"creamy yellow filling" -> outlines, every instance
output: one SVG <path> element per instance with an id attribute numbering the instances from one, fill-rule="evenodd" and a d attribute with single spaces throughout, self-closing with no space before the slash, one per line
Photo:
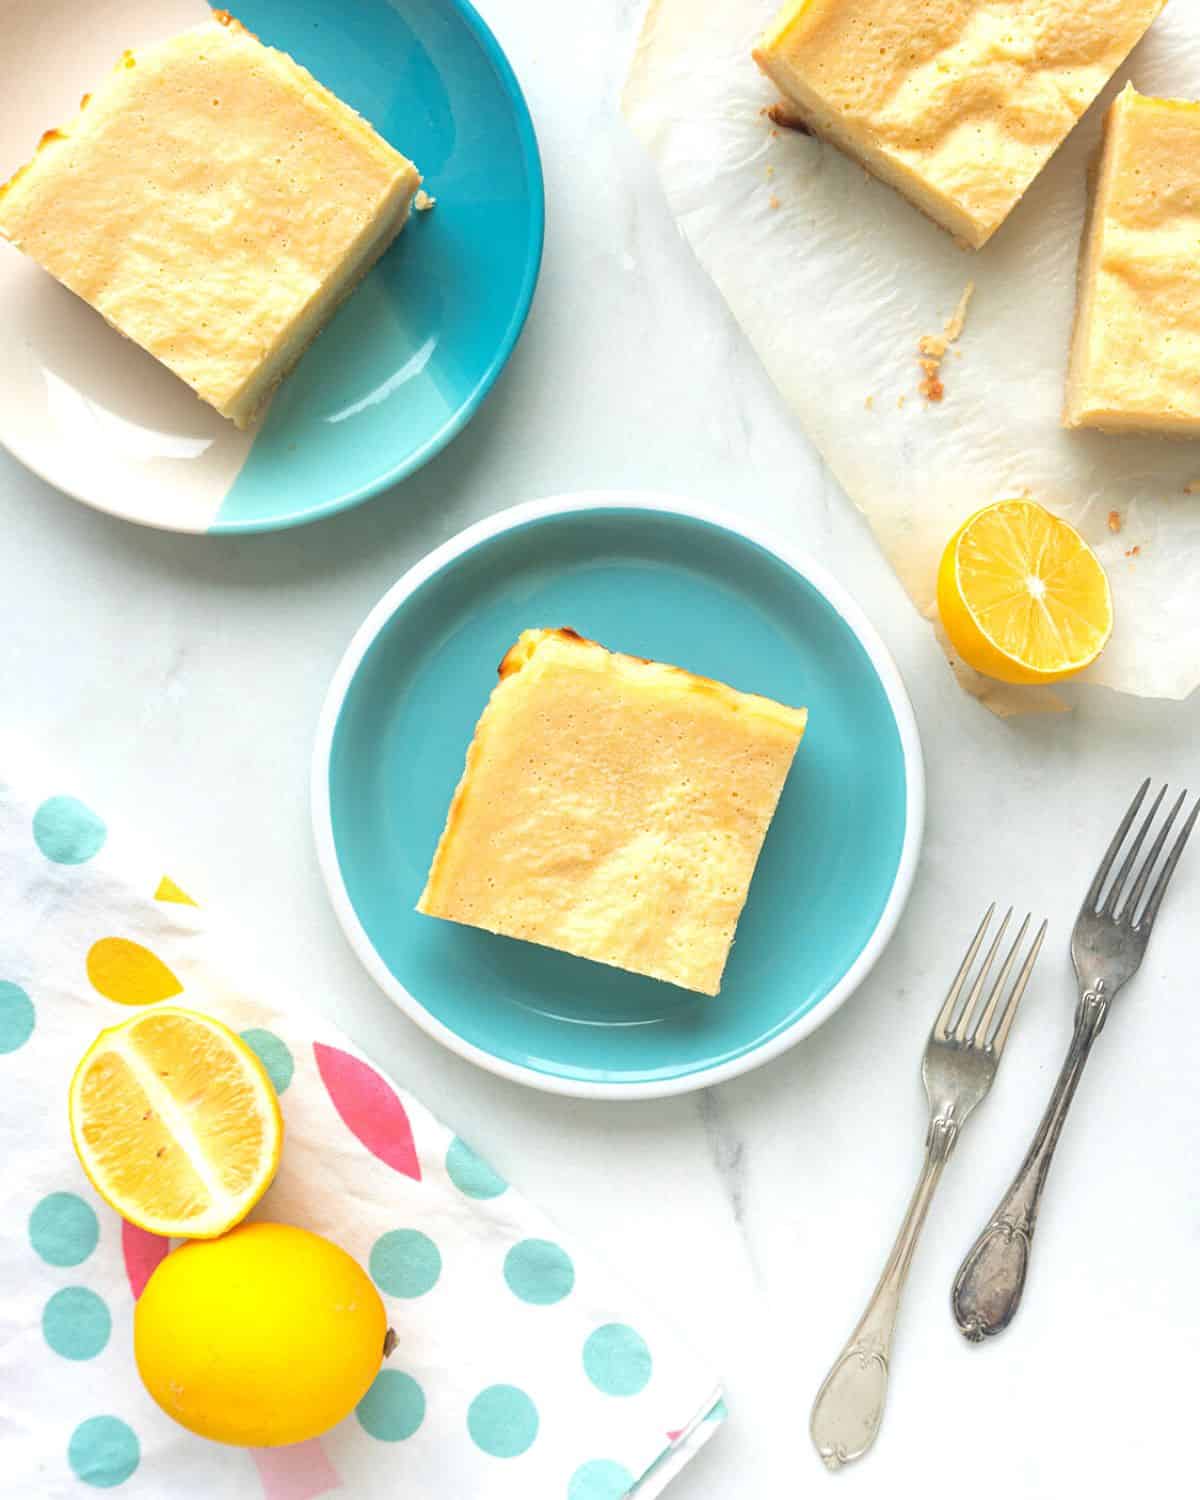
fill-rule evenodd
<path id="1" fill-rule="evenodd" d="M 509 654 L 475 734 L 419 908 L 422 912 L 559 949 L 711 994 L 717 992 L 757 859 L 805 724 L 805 713 L 665 665 L 612 653 L 567 631 L 526 631 Z"/>
<path id="2" fill-rule="evenodd" d="M 265 46 L 227 17 L 126 56 L 69 125 L 46 134 L 33 160 L 0 193 L 0 232 L 193 387 L 197 394 L 242 425 L 405 221 L 421 178 L 411 163 L 287 55 Z"/>
<path id="3" fill-rule="evenodd" d="M 1163 0 L 866 0 L 789 0 L 754 50 L 759 65 L 815 129 L 858 158 L 945 227 L 975 248 L 983 244 L 1005 219 L 1062 141 L 1163 7 Z"/>
<path id="4" fill-rule="evenodd" d="M 1200 103 L 1143 97 L 1129 85 L 1110 109 L 1080 276 L 1080 291 L 1065 414 L 1066 425 L 1187 435 L 1200 433 Z"/>

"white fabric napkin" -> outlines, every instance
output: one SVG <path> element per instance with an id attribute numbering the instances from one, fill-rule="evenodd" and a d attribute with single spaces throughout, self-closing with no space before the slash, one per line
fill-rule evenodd
<path id="1" fill-rule="evenodd" d="M 130 1500 L 311 1500 L 324 1495 L 362 1500 L 602 1500 L 659 1495 L 725 1416 L 717 1377 L 648 1305 L 630 1293 L 326 1023 L 250 988 L 246 961 L 169 876 L 160 856 L 146 857 L 66 785 L 39 772 L 16 788 L 0 765 L 0 1126 L 5 1208 L 0 1241 L 0 1496 L 57 1500 L 111 1488 Z M 132 1359 L 132 1303 L 169 1244 L 123 1223 L 90 1189 L 70 1144 L 65 1096 L 74 1065 L 100 1029 L 130 1018 L 130 1006 L 164 1000 L 210 1012 L 239 1032 L 260 1055 L 280 1095 L 286 1133 L 282 1168 L 254 1217 L 298 1224 L 330 1237 L 368 1267 L 382 1293 L 399 1343 L 357 1412 L 321 1439 L 284 1449 L 244 1450 L 206 1442 L 170 1422 L 143 1390 Z"/>

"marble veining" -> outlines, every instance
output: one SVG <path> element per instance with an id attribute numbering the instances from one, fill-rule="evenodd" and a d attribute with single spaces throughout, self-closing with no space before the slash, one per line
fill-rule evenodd
<path id="1" fill-rule="evenodd" d="M 718 1087 L 701 1091 L 697 1096 L 697 1111 L 704 1130 L 710 1154 L 732 1214 L 733 1220 L 739 1227 L 743 1227 L 747 1182 L 746 1142 L 733 1129 L 724 1112 Z"/>

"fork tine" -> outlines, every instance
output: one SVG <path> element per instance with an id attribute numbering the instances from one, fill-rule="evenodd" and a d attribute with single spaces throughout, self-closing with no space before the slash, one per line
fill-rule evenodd
<path id="1" fill-rule="evenodd" d="M 1159 858 L 1176 818 L 1188 794 L 1185 789 L 1180 795 L 1169 812 L 1146 857 L 1127 901 L 1123 904 L 1119 921 L 1132 926 L 1145 888 L 1153 874 Z"/>
<path id="2" fill-rule="evenodd" d="M 933 1033 L 945 1040 L 948 1035 L 949 1023 L 957 1002 L 964 981 L 971 968 L 995 911 L 994 901 L 989 907 L 970 945 L 952 984 L 946 1000 L 934 1024 Z"/>
<path id="3" fill-rule="evenodd" d="M 1013 943 L 992 988 L 988 1001 L 971 1036 L 971 1045 L 985 1045 L 1007 980 L 1029 926 L 1032 914 L 1027 914 Z"/>
<path id="4" fill-rule="evenodd" d="M 961 1042 L 965 1040 L 981 996 L 994 959 L 1012 916 L 1012 908 L 1010 907 L 989 947 L 980 971 L 964 1005 L 960 1019 L 952 1034 L 955 1039 Z"/>
<path id="5" fill-rule="evenodd" d="M 1131 805 L 1123 818 L 1113 839 L 1107 849 L 1084 901 L 1084 910 L 1096 911 L 1100 892 L 1109 873 L 1113 862 L 1137 813 L 1141 806 L 1150 785 L 1148 777 L 1142 784 Z"/>
<path id="6" fill-rule="evenodd" d="M 1200 814 L 1200 800 L 1198 800 L 1182 829 L 1153 888 L 1145 909 L 1136 925 L 1139 932 L 1149 933 L 1168 885 L 1180 857 Z"/>
<path id="7" fill-rule="evenodd" d="M 1143 821 L 1119 869 L 1102 909 L 1102 915 L 1114 915 L 1126 882 L 1148 833 L 1153 824 L 1168 787 L 1164 784 L 1154 801 L 1149 812 Z"/>
<path id="8" fill-rule="evenodd" d="M 1011 995 L 1003 1014 L 992 1045 L 995 1057 L 999 1059 L 1003 1051 L 1013 1024 L 1017 1010 L 1043 943 L 1047 930 L 1047 922 L 1043 920 L 1027 958 L 1018 975 L 1013 987 Z"/>

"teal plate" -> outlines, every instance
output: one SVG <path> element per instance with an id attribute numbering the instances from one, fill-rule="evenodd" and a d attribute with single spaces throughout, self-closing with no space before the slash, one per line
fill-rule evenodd
<path id="1" fill-rule="evenodd" d="M 923 824 L 923 775 L 917 728 L 897 669 L 863 614 L 822 571 L 734 520 L 661 497 L 597 495 L 525 505 L 477 525 L 428 556 L 389 592 L 360 629 L 336 674 L 323 712 L 314 755 L 313 810 L 319 857 L 339 920 L 368 971 L 413 1019 L 455 1051 L 504 1076 L 551 1091 L 587 1096 L 650 1097 L 706 1086 L 775 1056 L 820 1023 L 859 983 L 890 937 L 911 885 Z M 498 661 L 524 627 L 569 625 L 613 648 L 666 661 L 809 710 L 809 725 L 764 847 L 719 997 L 714 999 L 543 948 L 421 916 L 414 912 L 478 716 L 495 681 Z"/>

